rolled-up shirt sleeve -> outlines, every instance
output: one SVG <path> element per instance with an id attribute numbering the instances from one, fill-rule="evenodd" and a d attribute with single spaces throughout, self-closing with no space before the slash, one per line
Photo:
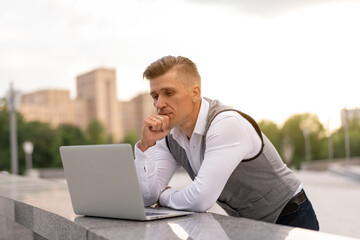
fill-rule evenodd
<path id="1" fill-rule="evenodd" d="M 256 155 L 261 148 L 261 141 L 255 130 L 249 122 L 237 113 L 233 114 L 219 114 L 213 121 L 206 136 L 206 149 L 204 155 L 204 159 L 197 175 L 194 181 L 184 189 L 179 191 L 172 189 L 168 189 L 162 192 L 160 196 L 160 205 L 167 206 L 175 209 L 188 210 L 202 212 L 206 211 L 212 207 L 220 195 L 228 179 L 234 170 L 242 160 Z"/>

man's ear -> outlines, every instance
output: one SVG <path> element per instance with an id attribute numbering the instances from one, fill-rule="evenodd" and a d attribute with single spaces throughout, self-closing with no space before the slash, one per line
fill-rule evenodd
<path id="1" fill-rule="evenodd" d="M 201 98 L 201 88 L 198 84 L 194 84 L 196 85 L 193 85 L 192 89 L 193 101 L 196 102 L 200 100 Z"/>

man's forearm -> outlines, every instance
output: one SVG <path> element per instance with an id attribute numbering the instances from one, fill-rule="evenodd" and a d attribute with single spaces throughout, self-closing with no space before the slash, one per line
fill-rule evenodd
<path id="1" fill-rule="evenodd" d="M 178 167 L 179 167 L 169 151 L 164 140 L 162 140 L 157 142 L 154 146 L 150 147 L 145 151 L 141 150 L 139 145 L 140 141 L 135 145 L 135 163 L 138 175 L 140 186 L 141 184 L 144 201 L 147 205 L 151 205 L 157 202 L 159 198 L 160 193 L 165 189 Z"/>
<path id="2" fill-rule="evenodd" d="M 146 153 L 142 151 L 139 147 L 139 141 L 135 146 L 135 164 L 140 186 L 141 186 L 142 193 L 145 206 L 150 206 L 154 204 L 158 201 L 159 195 L 160 195 L 159 186 L 156 175 L 155 163 L 151 159 L 147 159 L 153 154 L 153 149 L 149 149 Z"/>

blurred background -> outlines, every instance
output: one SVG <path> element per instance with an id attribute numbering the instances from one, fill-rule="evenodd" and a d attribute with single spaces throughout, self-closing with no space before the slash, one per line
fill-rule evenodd
<path id="1" fill-rule="evenodd" d="M 127 142 L 134 145 L 139 138 L 143 118 L 154 111 L 147 81 L 142 79 L 142 73 L 150 63 L 166 55 L 186 56 L 196 63 L 202 78 L 202 95 L 219 100 L 248 114 L 257 120 L 262 130 L 274 144 L 287 165 L 295 170 L 307 185 L 326 191 L 330 183 L 339 180 L 339 189 L 349 188 L 353 194 L 349 198 L 359 196 L 360 134 L 360 103 L 359 99 L 360 79 L 360 34 L 358 30 L 360 2 L 349 0 L 295 0 L 291 1 L 275 0 L 271 1 L 257 0 L 179 0 L 121 1 L 16 0 L 1 1 L 0 16 L 0 171 L 42 177 L 63 178 L 59 147 L 65 145 L 114 143 Z M 355 227 L 354 218 L 342 222 L 348 227 L 335 233 L 360 237 L 359 231 L 355 228 L 348 230 L 349 225 Z M 319 199 L 313 203 L 320 207 L 324 198 L 318 193 Z M 358 220 L 360 207 L 351 205 Z M 335 227 L 324 228 L 331 232 Z"/>

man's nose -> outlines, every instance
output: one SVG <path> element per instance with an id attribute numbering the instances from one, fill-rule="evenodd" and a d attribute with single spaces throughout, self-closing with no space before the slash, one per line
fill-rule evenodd
<path id="1" fill-rule="evenodd" d="M 155 103 L 155 106 L 157 110 L 157 112 L 166 106 L 166 104 L 164 100 L 164 97 L 163 99 L 160 95 Z"/>

